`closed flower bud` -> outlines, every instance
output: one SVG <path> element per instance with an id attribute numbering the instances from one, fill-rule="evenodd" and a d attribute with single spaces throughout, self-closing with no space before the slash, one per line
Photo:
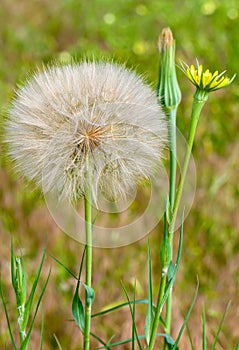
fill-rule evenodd
<path id="1" fill-rule="evenodd" d="M 158 47 L 161 54 L 160 67 L 159 77 L 158 94 L 160 101 L 165 108 L 166 112 L 168 110 L 176 109 L 179 104 L 181 100 L 181 92 L 178 83 L 176 74 L 175 63 L 175 41 L 173 38 L 172 31 L 168 28 L 164 28 L 161 35 L 159 38 Z"/>

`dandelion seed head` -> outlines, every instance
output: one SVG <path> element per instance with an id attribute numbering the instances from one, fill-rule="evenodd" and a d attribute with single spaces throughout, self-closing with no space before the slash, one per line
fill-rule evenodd
<path id="1" fill-rule="evenodd" d="M 74 63 L 63 66 L 52 66 L 36 72 L 28 81 L 25 86 L 20 88 L 17 92 L 10 111 L 6 129 L 7 139 L 10 155 L 15 161 L 17 169 L 30 180 L 34 180 L 40 187 L 44 181 L 44 191 L 51 192 L 56 192 L 65 199 L 75 200 L 84 195 L 89 182 L 92 190 L 93 199 L 96 203 L 99 193 L 103 193 L 107 198 L 115 199 L 119 196 L 124 197 L 133 189 L 142 178 L 150 178 L 154 171 L 162 154 L 167 138 L 167 127 L 164 115 L 159 106 L 155 95 L 149 87 L 133 72 L 123 67 L 110 63 L 83 62 L 79 64 Z"/>

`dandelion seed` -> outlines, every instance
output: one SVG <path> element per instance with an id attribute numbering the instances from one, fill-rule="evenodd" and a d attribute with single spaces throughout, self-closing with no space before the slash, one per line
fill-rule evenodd
<path id="1" fill-rule="evenodd" d="M 90 173 L 91 189 L 95 203 L 99 193 L 103 193 L 107 198 L 114 199 L 120 196 L 124 197 L 136 186 L 140 179 L 150 177 L 155 169 L 160 158 L 167 138 L 167 126 L 156 97 L 149 87 L 134 73 L 123 67 L 109 63 L 82 62 L 84 63 L 62 66 L 53 66 L 36 73 L 25 85 L 18 90 L 10 111 L 6 130 L 10 153 L 15 162 L 17 168 L 29 179 L 42 186 L 42 175 L 45 191 L 57 191 L 63 199 L 75 200 L 84 195 L 88 184 Z"/>

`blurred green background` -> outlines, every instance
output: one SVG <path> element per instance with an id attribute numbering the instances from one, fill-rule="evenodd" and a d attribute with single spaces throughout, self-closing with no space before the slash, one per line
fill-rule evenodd
<path id="1" fill-rule="evenodd" d="M 77 61 L 87 57 L 102 57 L 121 62 L 145 75 L 147 81 L 156 88 L 159 62 L 157 48 L 158 35 L 164 27 L 171 26 L 177 45 L 176 60 L 183 60 L 189 64 L 195 63 L 195 57 L 212 70 L 227 70 L 229 76 L 238 72 L 239 52 L 239 0 L 180 0 L 176 1 L 164 0 L 133 1 L 129 0 L 100 0 L 92 1 L 60 0 L 56 1 L 0 0 L 0 71 L 1 141 L 4 139 L 4 118 L 17 84 L 25 80 L 38 64 L 67 60 L 71 54 Z M 238 207 L 239 191 L 238 181 L 239 117 L 239 100 L 238 77 L 235 81 L 229 88 L 211 94 L 199 124 L 194 153 L 198 175 L 196 196 L 191 212 L 185 223 L 185 233 L 182 263 L 175 286 L 173 334 L 176 334 L 192 297 L 198 274 L 200 282 L 200 293 L 189 323 L 196 349 L 200 349 L 200 327 L 201 304 L 205 300 L 208 317 L 208 340 L 210 345 L 217 325 L 229 299 L 233 302 L 225 322 L 218 349 L 231 350 L 239 339 L 239 237 L 239 211 Z M 44 276 L 52 265 L 52 274 L 44 300 L 45 326 L 45 339 L 44 350 L 56 349 L 53 333 L 57 335 L 64 349 L 81 349 L 80 332 L 72 321 L 71 304 L 75 281 L 49 257 L 53 254 L 76 273 L 78 269 L 83 247 L 60 231 L 51 218 L 40 192 L 35 190 L 25 179 L 19 179 L 14 172 L 12 162 L 7 158 L 5 145 L 1 142 L 0 199 L 1 220 L 0 225 L 0 257 L 2 278 L 8 299 L 12 322 L 16 322 L 10 282 L 10 231 L 12 231 L 17 246 L 22 248 L 31 282 L 48 236 L 48 255 L 44 272 Z M 137 297 L 146 297 L 146 260 L 147 238 L 130 246 L 112 250 L 94 249 L 94 273 L 93 284 L 96 291 L 96 300 L 93 306 L 96 312 L 105 305 L 124 298 L 121 288 L 122 279 L 131 292 L 135 277 L 138 285 Z M 94 330 L 105 339 L 116 333 L 115 340 L 128 336 L 130 331 L 130 314 L 125 310 L 92 322 Z M 190 118 L 190 109 L 194 88 L 178 69 L 178 77 L 183 96 L 178 115 L 178 125 L 183 134 L 187 134 Z M 162 235 L 160 228 L 151 234 L 154 278 L 156 283 L 159 279 L 159 245 Z M 0 318 L 0 349 L 7 341 L 7 349 L 11 348 L 5 318 Z M 40 316 L 33 335 L 32 348 L 38 349 Z M 144 326 L 144 309 L 140 309 L 138 319 L 139 329 Z M 179 347 L 185 350 L 189 349 L 186 333 Z M 0 304 L 0 313 L 4 309 Z M 119 349 L 129 349 L 123 346 Z"/>

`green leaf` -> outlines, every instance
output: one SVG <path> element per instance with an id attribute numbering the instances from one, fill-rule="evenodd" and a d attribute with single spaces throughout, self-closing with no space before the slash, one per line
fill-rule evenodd
<path id="1" fill-rule="evenodd" d="M 75 292 L 72 303 L 72 313 L 75 321 L 83 333 L 84 333 L 85 322 L 85 318 L 84 307 L 82 302 L 79 296 L 79 290 L 81 281 L 81 277 L 83 266 L 86 249 L 86 245 L 85 247 L 82 255 L 81 262 L 79 272 L 77 280 L 77 284 Z M 86 297 L 90 299 L 92 296 L 92 292 L 88 286 L 86 286 L 86 292 L 86 294 L 88 290 L 89 297 Z M 82 283 L 84 286 L 85 288 L 85 285 Z"/>
<path id="2" fill-rule="evenodd" d="M 36 290 L 38 284 L 42 269 L 46 253 L 46 247 L 43 252 L 43 253 L 39 267 L 33 284 L 32 287 L 28 300 L 26 304 L 24 316 L 24 319 L 23 326 L 25 330 L 29 319 L 29 318 L 32 306 L 33 300 Z"/>
<path id="3" fill-rule="evenodd" d="M 12 332 L 9 318 L 5 299 L 3 292 L 2 287 L 1 275 L 0 277 L 0 294 L 2 301 L 3 305 L 6 318 L 9 332 L 12 344 L 14 350 L 17 350 L 16 345 L 14 341 L 13 335 Z"/>
<path id="4" fill-rule="evenodd" d="M 86 291 L 86 304 L 88 305 L 92 305 L 92 304 L 94 300 L 94 289 L 91 287 L 90 287 L 84 283 L 82 281 L 82 284 L 84 287 Z"/>
<path id="5" fill-rule="evenodd" d="M 225 317 L 230 307 L 231 301 L 229 301 L 227 305 L 226 309 L 223 315 L 218 328 L 213 344 L 211 350 L 215 350 L 219 335 L 221 331 L 222 327 L 222 326 L 224 322 Z"/>
<path id="6" fill-rule="evenodd" d="M 185 319 L 183 324 L 180 330 L 177 338 L 174 345 L 173 344 L 172 350 L 176 350 L 180 339 L 185 328 L 191 313 L 197 298 L 199 286 L 199 282 L 197 282 L 196 290 L 194 296 L 194 297 L 191 304 L 188 312 Z"/>
<path id="7" fill-rule="evenodd" d="M 84 333 L 85 321 L 85 316 L 83 304 L 78 294 L 79 290 L 79 284 L 77 284 L 76 290 L 73 298 L 72 307 L 72 313 L 75 321 L 83 333 Z"/>
<path id="8" fill-rule="evenodd" d="M 149 345 L 151 333 L 152 326 L 154 317 L 153 312 L 152 290 L 152 276 L 151 263 L 151 259 L 150 244 L 148 239 L 148 305 L 146 317 L 145 330 L 146 341 L 147 345 Z"/>
<path id="9" fill-rule="evenodd" d="M 239 343 L 238 343 L 235 350 L 239 350 Z"/>
<path id="10" fill-rule="evenodd" d="M 167 281 L 170 282 L 175 276 L 175 267 L 172 262 L 173 261 L 170 261 L 167 272 Z"/>
<path id="11" fill-rule="evenodd" d="M 32 321 L 30 326 L 26 337 L 21 345 L 20 350 L 27 350 L 30 339 L 30 338 L 33 328 L 37 314 L 40 304 L 46 289 L 47 285 L 48 284 L 51 272 L 51 269 L 48 274 L 47 278 L 44 284 L 42 291 L 38 300 L 37 304 Z"/>

